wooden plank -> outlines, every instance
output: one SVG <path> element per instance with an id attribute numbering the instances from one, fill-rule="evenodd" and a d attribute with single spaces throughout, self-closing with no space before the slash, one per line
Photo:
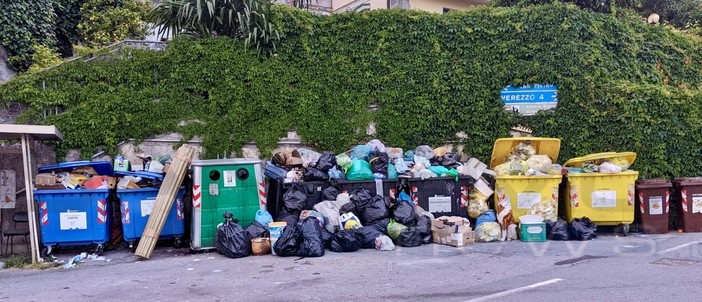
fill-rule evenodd
<path id="1" fill-rule="evenodd" d="M 136 250 L 135 255 L 146 259 L 150 258 L 172 206 L 173 201 L 176 197 L 195 152 L 195 148 L 188 145 L 184 145 L 179 148 L 160 189 L 154 203 L 153 209 Z"/>

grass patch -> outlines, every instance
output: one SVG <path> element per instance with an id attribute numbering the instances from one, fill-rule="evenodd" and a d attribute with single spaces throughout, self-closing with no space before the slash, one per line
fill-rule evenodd
<path id="1" fill-rule="evenodd" d="M 32 264 L 31 258 L 26 255 L 13 255 L 3 260 L 5 264 L 5 269 L 9 269 L 13 268 L 18 269 L 37 269 L 42 270 L 57 267 L 62 265 L 51 260 L 46 260 L 49 262 L 39 262 Z"/>

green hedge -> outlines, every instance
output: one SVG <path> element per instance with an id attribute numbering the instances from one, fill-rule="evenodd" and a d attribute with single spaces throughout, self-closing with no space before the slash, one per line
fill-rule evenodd
<path id="1" fill-rule="evenodd" d="M 89 153 L 102 145 L 113 151 L 115 143 L 131 137 L 143 138 L 169 131 L 204 137 L 207 158 L 238 149 L 252 139 L 264 150 L 271 150 L 290 128 L 295 128 L 307 143 L 321 149 L 341 151 L 367 139 L 365 129 L 370 121 L 376 121 L 377 137 L 388 144 L 406 148 L 422 144 L 436 145 L 449 140 L 465 142 L 467 152 L 488 161 L 495 138 L 507 136 L 511 125 L 524 124 L 533 127 L 537 134 L 559 137 L 563 140 L 561 160 L 591 152 L 636 150 L 640 155 L 635 167 L 648 176 L 693 175 L 702 169 L 699 147 L 691 147 L 701 140 L 699 113 L 702 58 L 698 39 L 662 26 L 647 26 L 634 15 L 613 16 L 588 12 L 571 5 L 556 4 L 523 8 L 482 8 L 442 15 L 403 10 L 388 10 L 320 16 L 277 5 L 273 19 L 283 36 L 277 57 L 265 58 L 243 49 L 243 44 L 226 38 L 174 41 L 163 54 L 133 50 L 109 60 L 64 65 L 39 75 L 21 77 L 0 87 L 0 101 L 23 101 L 31 106 L 25 117 L 29 120 L 56 124 L 67 137 L 58 149 L 81 148 Z M 499 92 L 503 86 L 551 82 L 559 86 L 559 109 L 528 118 L 510 116 L 502 107 Z M 65 109 L 65 113 L 44 118 L 41 110 L 55 106 Z M 461 140 L 454 135 L 463 130 L 469 138 Z M 367 110 L 373 103 L 379 105 L 376 111 Z M 41 90 L 42 80 L 48 89 Z"/>

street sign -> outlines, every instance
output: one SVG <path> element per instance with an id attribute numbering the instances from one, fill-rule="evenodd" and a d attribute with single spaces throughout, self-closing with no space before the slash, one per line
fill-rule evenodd
<path id="1" fill-rule="evenodd" d="M 500 95 L 505 105 L 505 110 L 509 110 L 522 115 L 530 116 L 541 110 L 545 110 L 555 108 L 558 102 L 557 97 L 557 86 L 553 84 L 535 84 L 533 85 L 527 85 L 519 87 L 514 87 L 508 86 L 502 89 Z"/>

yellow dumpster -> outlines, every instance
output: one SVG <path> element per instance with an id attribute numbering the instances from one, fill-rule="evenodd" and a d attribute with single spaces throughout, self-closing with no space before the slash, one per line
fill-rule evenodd
<path id="1" fill-rule="evenodd" d="M 632 165 L 636 158 L 636 153 L 630 152 L 608 152 L 589 155 L 569 160 L 563 166 L 568 169 L 566 189 L 566 195 L 564 199 L 566 211 L 566 217 L 569 222 L 574 218 L 589 217 L 596 225 L 617 225 L 622 224 L 624 236 L 628 234 L 630 224 L 634 221 L 635 207 L 635 184 L 638 177 L 638 171 L 626 170 L 615 174 L 601 173 L 584 173 L 579 170 L 586 164 L 591 163 L 598 164 L 606 161 L 618 159 L 624 159 Z"/>
<path id="2" fill-rule="evenodd" d="M 532 176 L 518 175 L 505 175 L 496 177 L 495 193 L 494 196 L 495 210 L 499 213 L 499 207 L 500 203 L 510 204 L 515 222 L 519 223 L 519 217 L 525 215 L 534 205 L 544 201 L 550 201 L 554 212 L 557 213 L 558 207 L 559 186 L 563 179 L 562 175 L 536 175 Z M 522 143 L 527 143 L 533 147 L 538 155 L 546 155 L 555 163 L 558 157 L 560 149 L 560 140 L 555 138 L 523 137 L 521 138 L 504 138 L 496 140 L 493 150 L 490 166 L 493 169 L 504 162 L 507 157 L 515 147 Z"/>

